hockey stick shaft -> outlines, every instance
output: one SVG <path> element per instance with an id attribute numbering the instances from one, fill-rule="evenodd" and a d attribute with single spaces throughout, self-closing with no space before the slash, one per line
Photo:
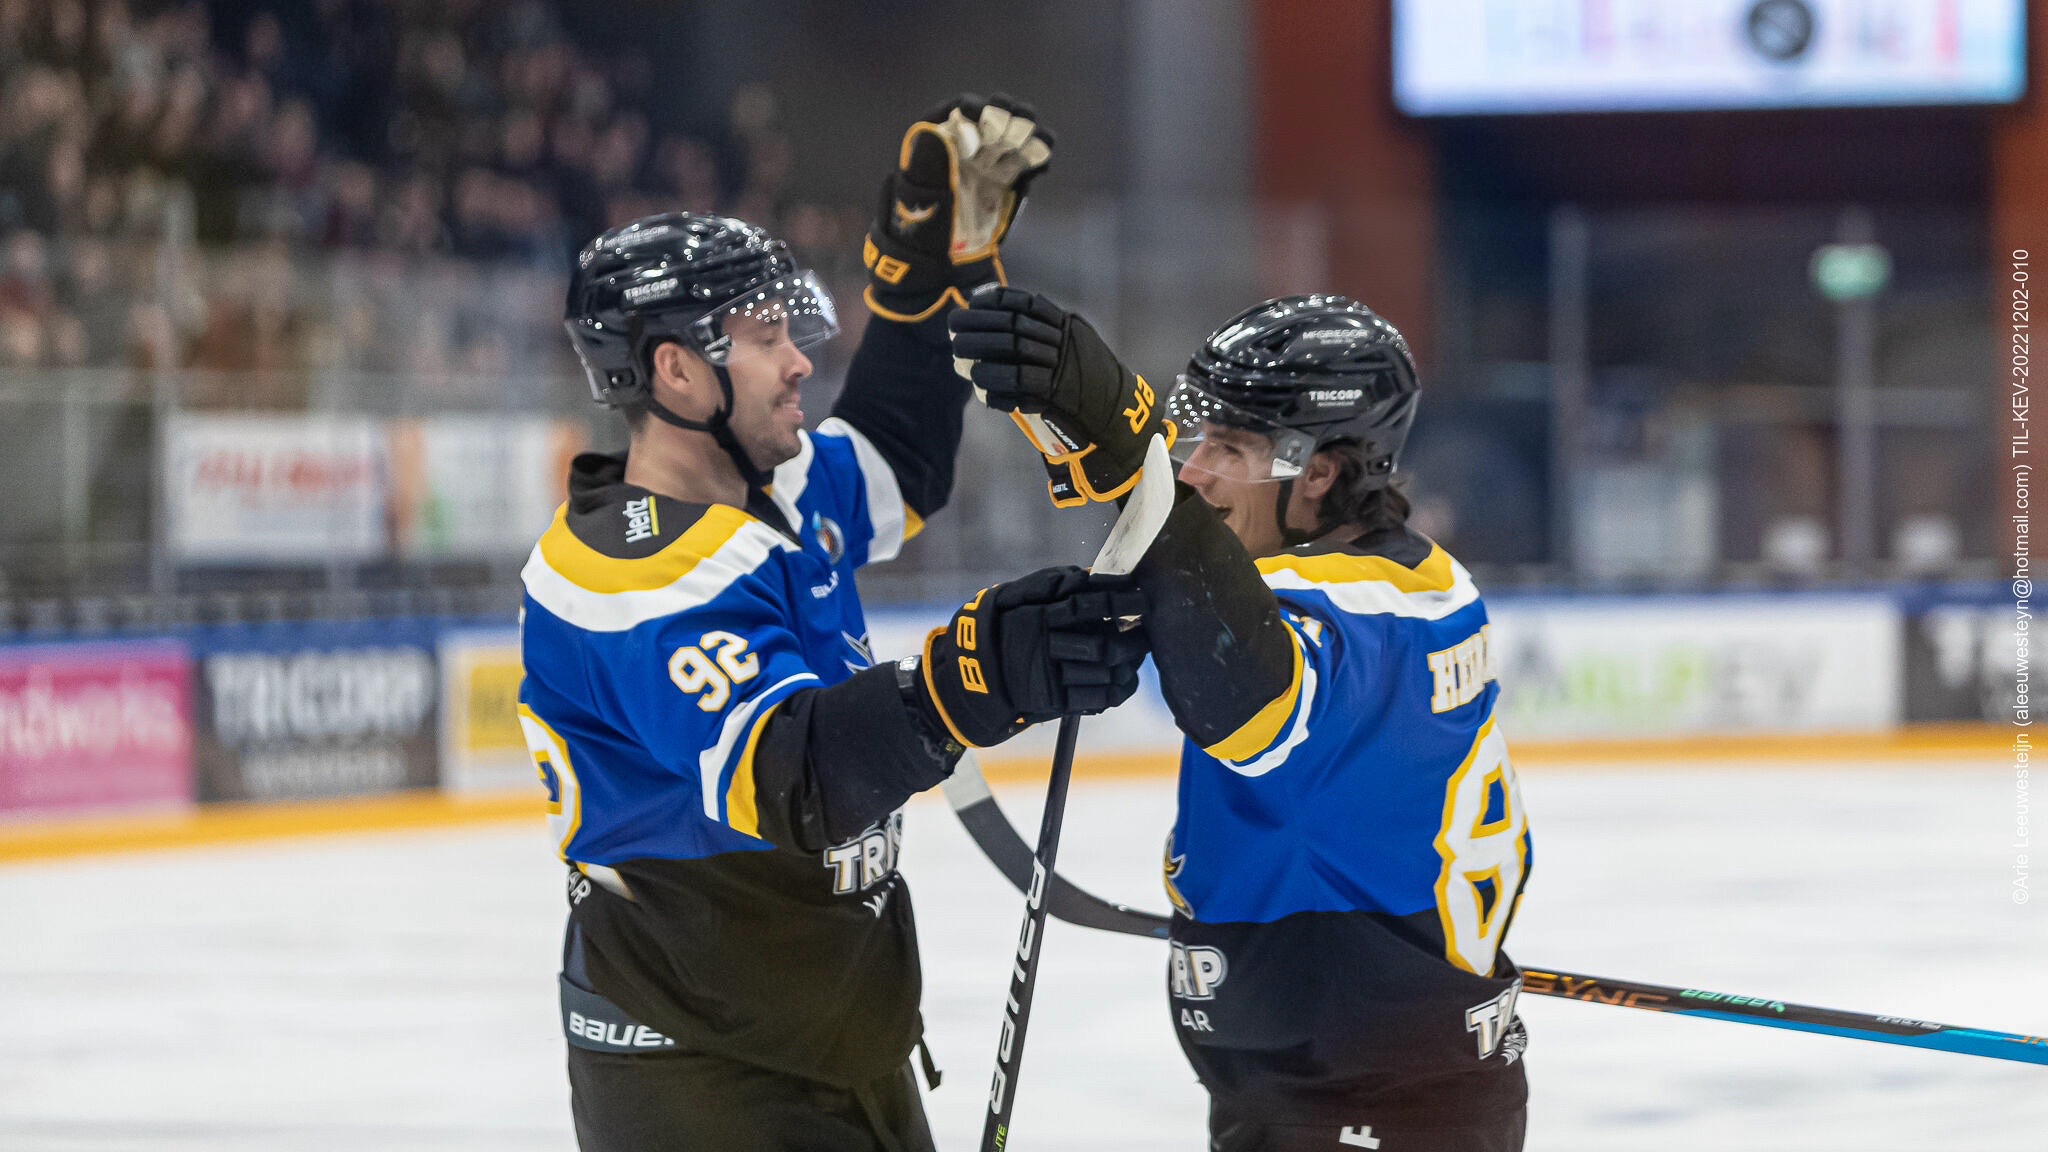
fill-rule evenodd
<path id="1" fill-rule="evenodd" d="M 1048 887 L 1054 868 L 1078 735 L 1078 716 L 1065 716 L 1060 723 L 1027 897 L 1025 922 L 1018 943 L 981 1145 L 983 1152 L 1000 1152 L 1006 1146 L 1046 920 Z M 1095 559 L 1093 570 L 1101 574 L 1127 574 L 1136 568 L 1173 508 L 1172 466 L 1163 437 L 1155 435 L 1149 443 L 1139 479 Z M 1123 622 L 1127 628 L 1139 622 L 1134 618 Z"/>
<path id="2" fill-rule="evenodd" d="M 996 1067 L 981 1142 L 982 1152 L 1001 1152 L 1007 1142 L 1018 1072 L 1021 1065 L 1047 913 L 1046 890 L 1055 865 L 1079 727 L 1079 718 L 1070 716 L 1061 719 L 1027 896 L 1027 908 L 1013 963 Z"/>
<path id="3" fill-rule="evenodd" d="M 1677 1014 L 2022 1062 L 2048 1065 L 2048 1038 L 1949 1025 L 1909 1018 L 1851 1012 L 1784 1002 L 1776 1000 L 1564 972 L 1523 969 L 1523 989 L 1527 993 L 1664 1013 Z"/>

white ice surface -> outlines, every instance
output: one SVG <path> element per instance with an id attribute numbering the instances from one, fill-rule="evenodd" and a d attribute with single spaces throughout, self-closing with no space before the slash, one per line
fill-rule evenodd
<path id="1" fill-rule="evenodd" d="M 537 827 L 409 833 L 10 867 L 0 881 L 0 1150 L 88 1150 L 571 1149 L 554 993 L 562 910 L 558 870 Z M 1996 768 L 1765 769 L 1750 764 L 1726 771 L 1524 772 L 1538 859 L 1510 950 L 1526 963 L 2037 1034 L 2048 1031 L 2048 910 L 2010 902 L 2012 778 Z M 1676 1150 L 1954 1152 L 2048 1148 L 2048 1068 L 1526 997 L 1533 1099 L 1529 1149 L 1559 1152 Z M 1165 1016 L 1160 944 L 1058 925 L 1049 932 L 1011 1147 L 1092 1152 L 1202 1149 L 1204 1099 L 1181 1060 Z M 974 1148 L 1020 906 L 936 798 L 913 803 L 903 864 L 916 896 L 924 947 L 930 1039 L 948 1078 L 928 1104 L 944 1150 Z M 1063 871 L 1104 897 L 1159 906 L 1158 854 L 1173 802 L 1167 782 L 1091 783 L 1077 782 L 1063 845 Z M 1036 818 L 1030 790 L 997 790 L 1028 839 Z"/>

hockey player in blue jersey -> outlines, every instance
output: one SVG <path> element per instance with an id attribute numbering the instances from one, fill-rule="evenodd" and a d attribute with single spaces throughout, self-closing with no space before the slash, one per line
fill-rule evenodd
<path id="1" fill-rule="evenodd" d="M 1363 1148 L 1394 1152 L 1510 1152 L 1522 1146 L 1526 1096 L 1518 971 L 1501 950 L 1532 862 L 1527 819 L 1497 717 L 1486 611 L 1465 569 L 1406 523 L 1408 502 L 1390 483 L 1419 397 L 1414 365 L 1401 334 L 1374 312 L 1342 296 L 1301 296 L 1267 301 L 1235 317 L 1206 340 L 1168 396 L 1123 366 L 1083 319 L 1022 290 L 991 288 L 951 318 L 955 351 L 992 406 L 1011 412 L 1046 457 L 1056 500 L 1111 497 L 1125 488 L 1153 431 L 1178 432 L 1179 500 L 1135 576 L 1148 596 L 1146 625 L 1164 696 L 1187 739 L 1179 777 L 1179 810 L 1163 864 L 1173 915 L 1168 988 L 1175 1032 L 1211 1098 L 1211 1149 L 1222 1152 Z"/>
<path id="2" fill-rule="evenodd" d="M 873 312 L 831 418 L 807 433 L 798 401 L 810 349 L 837 331 L 831 298 L 776 239 L 737 219 L 677 214 L 651 217 L 601 235 L 581 252 L 568 296 L 567 325 L 597 401 L 626 412 L 632 432 L 627 454 L 576 459 L 565 504 L 526 564 L 520 721 L 549 794 L 552 834 L 568 870 L 571 915 L 561 985 L 575 1128 L 585 1152 L 800 1148 L 831 1152 L 928 1152 L 932 1143 L 908 1060 L 920 1038 L 918 961 L 908 892 L 896 869 L 902 802 L 945 778 L 966 746 L 996 744 L 1031 723 L 1110 707 L 1134 691 L 1143 635 L 1118 631 L 1141 597 L 1075 569 L 1049 569 L 978 593 L 913 659 L 873 668 L 854 572 L 892 557 L 949 493 L 966 389 L 950 371 L 942 313 L 978 281 L 998 277 L 997 244 L 1050 146 L 1023 105 L 962 98 L 910 129 L 868 247 Z"/>

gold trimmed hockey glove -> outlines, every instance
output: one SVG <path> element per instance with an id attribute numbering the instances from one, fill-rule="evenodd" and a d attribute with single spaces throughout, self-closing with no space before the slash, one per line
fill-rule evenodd
<path id="1" fill-rule="evenodd" d="M 865 300 L 874 314 L 893 321 L 917 322 L 930 318 L 946 305 L 964 306 L 966 294 L 979 284 L 1004 281 L 998 249 L 1031 183 L 1046 170 L 1052 153 L 1053 135 L 1039 124 L 1033 107 L 1000 94 L 987 98 L 963 93 L 913 124 L 902 139 L 897 170 L 883 184 L 880 206 L 864 246 L 863 259 L 871 274 Z"/>
<path id="2" fill-rule="evenodd" d="M 1059 507 L 1114 500 L 1127 494 L 1136 483 L 1152 435 L 1163 434 L 1170 449 L 1178 431 L 1163 415 L 1163 399 L 1144 378 L 1122 364 L 1088 322 L 1040 295 L 988 284 L 972 293 L 968 307 L 947 316 L 957 372 L 973 382 L 983 402 L 995 410 L 1008 412 L 1046 461 L 1051 499 Z"/>
<path id="3" fill-rule="evenodd" d="M 962 745 L 985 747 L 1000 743 L 1031 725 L 1067 715 L 1092 714 L 1120 704 L 1135 692 L 1148 647 L 1139 624 L 1147 601 L 1127 577 L 1097 576 L 1075 566 L 1047 568 L 983 590 L 957 612 L 948 626 L 933 631 L 927 639 L 923 657 L 924 705 L 943 730 Z"/>

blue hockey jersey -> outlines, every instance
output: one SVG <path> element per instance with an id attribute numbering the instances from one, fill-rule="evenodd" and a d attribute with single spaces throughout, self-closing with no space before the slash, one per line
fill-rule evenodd
<path id="1" fill-rule="evenodd" d="M 784 526 L 729 505 L 698 506 L 647 493 L 625 496 L 609 514 L 621 544 L 642 546 L 622 556 L 579 535 L 565 505 L 527 563 L 523 647 L 527 672 L 520 714 L 550 793 L 550 813 L 559 849 L 567 860 L 602 866 L 638 858 L 695 859 L 729 852 L 767 850 L 753 805 L 752 750 L 766 715 L 793 692 L 835 684 L 873 663 L 853 574 L 862 564 L 892 558 L 915 526 L 887 465 L 851 426 L 830 419 L 814 434 L 804 434 L 802 454 L 776 469 L 770 495 Z"/>
<path id="2" fill-rule="evenodd" d="M 744 508 L 683 502 L 625 483 L 623 458 L 580 456 L 571 475 L 571 497 L 524 567 L 522 725 L 547 795 L 552 841 L 573 870 L 568 887 L 590 981 L 622 1010 L 683 1046 L 835 1083 L 858 1084 L 900 1068 L 916 1037 L 919 982 L 909 895 L 895 869 L 901 817 L 889 817 L 840 843 L 809 846 L 755 773 L 764 728 L 797 694 L 841 684 L 872 663 L 854 576 L 860 565 L 892 557 L 917 526 L 889 465 L 858 429 L 835 418 L 803 437 L 801 454 L 774 470 L 772 486 Z"/>
<path id="3" fill-rule="evenodd" d="M 1467 572 L 1440 547 L 1411 535 L 1389 555 L 1331 546 L 1296 550 L 1255 562 L 1279 603 L 1295 648 L 1293 685 L 1237 731 L 1204 749 L 1188 744 L 1180 767 L 1178 816 L 1166 851 L 1166 885 L 1176 910 L 1170 988 L 1182 1045 L 1220 1105 L 1299 1117 L 1304 1095 L 1324 1094 L 1338 1106 L 1404 1085 L 1487 1075 L 1515 1062 L 1521 1047 L 1514 1021 L 1515 969 L 1500 950 L 1532 862 L 1527 814 L 1499 725 L 1486 610 Z M 1525 1090 L 1517 1067 L 1490 1094 L 1503 1109 L 1518 1106 Z"/>

